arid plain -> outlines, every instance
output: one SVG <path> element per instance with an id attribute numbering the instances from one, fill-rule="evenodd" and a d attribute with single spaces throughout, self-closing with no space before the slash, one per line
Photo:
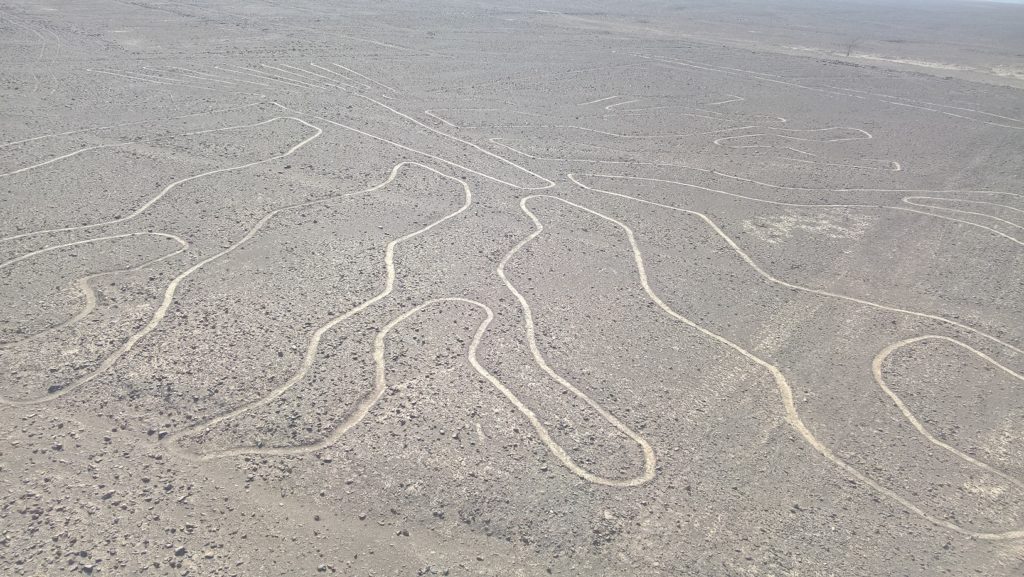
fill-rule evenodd
<path id="1" fill-rule="evenodd" d="M 991 3 L 739 2 L 499 2 L 10 1 L 0 11 L 0 575 L 274 575 L 1011 576 L 1024 574 L 1024 28 L 1024 7 Z"/>

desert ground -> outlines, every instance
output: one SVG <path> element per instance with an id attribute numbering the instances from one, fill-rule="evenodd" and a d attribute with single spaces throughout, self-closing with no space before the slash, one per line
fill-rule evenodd
<path id="1" fill-rule="evenodd" d="M 368 2 L 237 0 L 4 0 L 0 13 L 0 576 L 580 575 L 584 576 L 1024 576 L 1024 6 L 989 2 L 658 1 Z"/>

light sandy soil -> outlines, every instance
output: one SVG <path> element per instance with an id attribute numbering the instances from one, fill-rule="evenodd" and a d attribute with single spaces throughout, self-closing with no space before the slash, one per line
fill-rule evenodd
<path id="1" fill-rule="evenodd" d="M 45 3 L 15 0 L 0 9 L 0 575 L 294 575 L 1011 576 L 1024 574 L 1024 84 L 1024 7 L 991 3 L 741 2 L 722 8 L 719 2 L 391 2 L 90 1 Z"/>

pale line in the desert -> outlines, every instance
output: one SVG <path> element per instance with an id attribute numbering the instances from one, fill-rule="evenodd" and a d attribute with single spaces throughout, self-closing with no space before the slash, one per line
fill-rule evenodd
<path id="1" fill-rule="evenodd" d="M 812 157 L 818 157 L 818 155 L 805 151 L 791 147 L 788 146 L 784 148 L 786 149 L 796 153 Z"/>
<path id="2" fill-rule="evenodd" d="M 225 68 L 219 66 L 215 66 L 212 68 L 237 75 L 252 77 L 279 83 L 296 88 L 304 88 L 300 84 L 283 80 L 270 76 Z M 232 79 L 235 77 L 227 76 L 229 77 L 219 76 L 221 78 L 227 78 Z M 252 69 L 244 69 L 248 71 Z"/>
<path id="3" fill-rule="evenodd" d="M 251 76 L 271 80 L 298 87 L 304 87 L 315 88 L 321 90 L 326 90 L 325 87 L 318 85 L 272 74 L 251 68 L 242 66 L 237 66 L 238 70 L 231 68 L 216 66 L 214 68 L 220 70 L 242 75 L 247 74 Z"/>
<path id="4" fill-rule="evenodd" d="M 586 403 L 619 431 L 641 447 L 644 457 L 644 472 L 642 476 L 630 480 L 622 486 L 633 486 L 645 483 L 654 477 L 656 472 L 656 456 L 650 444 L 639 434 L 623 423 L 589 396 L 562 376 L 549 365 L 540 350 L 537 340 L 535 323 L 532 310 L 526 298 L 508 278 L 505 270 L 509 262 L 526 246 L 542 233 L 545 228 L 526 206 L 526 201 L 537 196 L 526 196 L 520 202 L 520 206 L 533 223 L 535 230 L 511 249 L 499 263 L 496 272 L 511 293 L 516 297 L 522 311 L 528 346 L 536 364 L 551 378 Z"/>
<path id="5" fill-rule="evenodd" d="M 721 121 L 726 114 L 721 112 L 715 111 L 693 106 L 681 105 L 662 105 L 658 106 L 653 106 L 636 108 L 632 108 L 610 114 L 602 115 L 602 118 L 606 118 L 630 116 L 657 110 L 665 110 L 680 109 L 693 110 L 716 116 L 712 117 L 704 115 L 689 113 L 682 113 L 682 115 Z"/>
<path id="6" fill-rule="evenodd" d="M 895 161 L 879 161 L 888 163 L 889 167 L 868 166 L 853 164 L 849 164 L 825 162 L 815 161 L 804 159 L 789 157 L 781 157 L 782 159 L 806 164 L 812 164 L 820 166 L 831 166 L 836 167 L 883 171 L 898 172 L 902 170 L 901 165 Z M 731 147 L 734 148 L 749 148 L 747 147 Z"/>
<path id="7" fill-rule="evenodd" d="M 97 368 L 64 387 L 40 397 L 18 400 L 0 397 L 0 405 L 27 406 L 47 402 L 60 397 L 90 382 L 110 369 L 119 359 L 132 350 L 135 344 L 157 328 L 165 317 L 173 301 L 178 286 L 191 275 L 208 264 L 232 252 L 252 239 L 268 221 L 282 211 L 323 202 L 329 199 L 318 199 L 318 200 L 295 204 L 272 211 L 266 215 L 240 239 L 225 249 L 197 263 L 174 278 L 165 289 L 163 300 L 148 323 L 140 330 L 127 339 L 116 351 L 104 359 Z M 402 165 L 395 166 L 388 181 L 366 190 L 348 194 L 348 196 L 370 192 L 382 187 L 393 179 L 397 171 Z M 423 231 L 433 227 L 431 224 Z M 433 171 L 431 167 L 424 167 Z"/>
<path id="8" fill-rule="evenodd" d="M 119 77 L 155 84 L 172 85 L 176 85 L 173 82 L 162 82 L 130 75 L 118 72 L 114 72 L 98 69 L 87 68 L 86 71 L 109 75 Z"/>
<path id="9" fill-rule="evenodd" d="M 508 82 L 523 81 L 536 81 L 543 78 L 562 77 L 567 77 L 571 75 L 577 75 L 584 72 L 612 70 L 610 69 L 639 67 L 644 65 L 644 63 L 628 63 L 615 65 L 595 67 L 589 68 L 555 72 L 544 74 L 530 74 L 532 75 L 508 79 L 503 78 L 472 84 L 458 86 L 454 87 L 446 85 L 442 88 L 431 89 L 426 91 L 430 93 L 442 91 L 453 91 L 457 92 L 469 88 L 475 88 Z"/>
<path id="10" fill-rule="evenodd" d="M 250 126 L 257 126 L 281 120 L 293 120 L 315 130 L 315 134 L 305 139 L 292 147 L 284 153 L 264 159 L 235 166 L 212 170 L 178 180 L 170 184 L 145 203 L 128 215 L 110 220 L 91 224 L 40 230 L 0 238 L 0 242 L 4 242 L 42 234 L 90 229 L 97 227 L 125 222 L 136 217 L 144 212 L 174 188 L 187 182 L 204 177 L 229 171 L 240 170 L 287 157 L 318 137 L 322 134 L 322 129 L 296 117 L 276 117 Z M 211 132 L 225 129 L 210 129 L 202 132 Z"/>
<path id="11" fill-rule="evenodd" d="M 584 106 L 594 104 L 621 97 L 620 95 L 612 95 L 614 96 L 609 96 L 586 102 L 577 104 L 579 106 Z"/>
<path id="12" fill-rule="evenodd" d="M 40 52 L 38 56 L 36 56 L 30 68 L 34 83 L 31 92 L 33 94 L 38 91 L 40 84 L 39 78 L 36 72 L 38 62 L 43 56 L 46 44 L 46 40 L 35 30 L 21 23 L 12 17 L 8 16 L 3 17 L 20 28 L 28 30 L 41 39 Z"/>
<path id="13" fill-rule="evenodd" d="M 574 125 L 508 125 L 478 126 L 465 126 L 454 124 L 434 112 L 438 110 L 454 110 L 452 109 L 432 109 L 424 112 L 428 115 L 445 124 L 454 128 L 467 129 L 492 128 L 547 128 L 572 129 L 600 134 L 619 138 L 632 139 L 657 139 L 678 138 L 708 135 L 737 130 L 756 129 L 761 127 L 751 125 L 726 128 L 694 133 L 675 134 L 635 135 L 620 134 Z M 512 111 L 517 114 L 536 116 L 544 116 L 536 113 Z M 480 109 L 484 110 L 499 110 L 497 109 Z"/>
<path id="14" fill-rule="evenodd" d="M 976 532 L 951 522 L 933 516 L 897 493 L 875 481 L 836 455 L 810 431 L 802 420 L 796 407 L 792 390 L 784 375 L 778 367 L 762 359 L 730 340 L 701 326 L 680 314 L 666 304 L 650 287 L 642 255 L 633 231 L 625 224 L 606 215 L 564 199 L 549 196 L 548 198 L 568 204 L 595 215 L 616 225 L 624 231 L 630 244 L 641 285 L 651 300 L 668 315 L 699 331 L 706 336 L 730 348 L 770 372 L 779 391 L 786 414 L 786 420 L 803 438 L 816 451 L 851 476 L 929 522 L 961 534 L 984 540 L 1003 540 L 1024 538 L 1024 529 L 999 532 Z M 746 262 L 752 262 L 746 254 L 734 243 L 706 216 L 692 211 L 684 211 L 697 215 L 717 231 Z M 521 206 L 535 222 L 540 223 L 525 205 L 527 200 L 535 197 L 526 197 L 521 202 Z"/>
<path id="15" fill-rule="evenodd" d="M 146 78 L 154 79 L 162 81 L 168 81 L 172 83 L 177 83 L 183 85 L 192 85 L 189 81 L 176 78 L 169 77 L 146 73 L 134 70 L 129 73 L 135 76 Z M 144 66 L 143 69 L 147 69 Z"/>
<path id="16" fill-rule="evenodd" d="M 270 88 L 274 86 L 264 83 L 243 79 L 233 77 L 229 80 L 222 76 L 209 73 L 176 66 L 171 66 L 170 68 L 188 72 L 195 75 L 199 75 L 203 77 L 207 80 L 212 80 L 221 82 L 236 83 L 240 82 Z"/>
<path id="17" fill-rule="evenodd" d="M 318 84 L 313 84 L 320 81 L 302 74 L 266 64 L 260 63 L 260 66 L 280 73 L 298 77 L 302 82 L 306 82 L 312 85 L 324 87 L 335 88 L 341 90 L 348 90 L 345 86 L 340 85 L 333 82 L 322 82 L 322 85 Z M 321 75 L 304 71 L 307 74 L 311 74 L 322 77 Z M 282 76 L 282 78 L 287 78 L 292 79 L 287 76 Z"/>
<path id="18" fill-rule="evenodd" d="M 873 188 L 831 188 L 787 186 L 772 184 L 711 169 L 700 169 L 694 168 L 693 170 L 710 173 L 730 179 L 777 190 L 843 192 L 916 193 L 942 193 L 985 194 L 1010 196 L 1024 199 L 1024 195 L 1008 192 L 984 190 L 936 189 L 895 189 Z"/>
<path id="19" fill-rule="evenodd" d="M 660 139 L 683 138 L 711 135 L 717 133 L 759 128 L 756 126 L 745 126 L 731 127 L 707 131 L 692 133 L 673 133 L 633 135 L 616 133 L 585 127 L 573 125 L 538 125 L 526 127 L 541 128 L 548 128 L 571 129 L 595 133 L 607 136 L 626 139 Z"/>
<path id="20" fill-rule="evenodd" d="M 456 182 L 463 190 L 463 202 L 459 208 L 421 228 L 389 242 L 384 250 L 385 283 L 380 292 L 322 325 L 310 336 L 303 359 L 298 368 L 286 381 L 271 391 L 257 399 L 234 408 L 174 434 L 175 438 L 187 435 L 200 428 L 207 428 L 255 408 L 266 405 L 286 392 L 296 384 L 305 379 L 315 362 L 318 349 L 323 336 L 334 327 L 389 296 L 393 292 L 396 279 L 396 271 L 394 261 L 395 249 L 402 243 L 425 233 L 456 217 L 467 210 L 472 204 L 473 197 L 471 188 L 462 180 L 439 171 L 429 166 L 414 162 L 402 162 L 395 166 L 386 180 L 368 189 L 350 194 L 365 194 L 381 189 L 394 181 L 402 168 L 407 165 L 417 166 L 430 171 L 448 180 Z M 264 217 L 241 241 L 232 246 L 231 250 L 254 236 L 263 224 L 283 209 L 279 209 Z M 226 455 L 223 451 L 202 456 L 203 460 Z M 258 452 L 259 448 L 251 448 Z M 219 258 L 219 254 L 212 258 Z"/>
<path id="21" fill-rule="evenodd" d="M 1020 354 L 1024 354 L 1023 350 L 996 337 L 962 323 L 937 315 L 894 307 L 842 294 L 807 287 L 787 282 L 772 275 L 763 269 L 722 230 L 703 213 L 635 197 L 621 193 L 609 191 L 587 185 L 576 179 L 575 175 L 570 174 L 566 176 L 575 184 L 584 189 L 674 211 L 693 215 L 701 219 L 710 227 L 758 274 L 769 281 L 791 289 L 848 301 L 892 312 L 925 318 L 945 323 L 978 335 Z M 884 208 L 917 212 L 912 209 L 904 209 L 900 207 L 893 207 L 862 205 L 806 205 L 765 200 L 673 181 L 661 181 L 654 179 L 608 175 L 584 175 L 606 178 L 617 178 L 678 184 L 743 199 L 775 205 L 800 207 L 869 208 Z M 932 217 L 958 220 L 927 213 L 922 213 Z"/>
<path id="22" fill-rule="evenodd" d="M 440 111 L 456 110 L 465 111 L 502 111 L 502 109 L 494 108 L 460 108 L 456 109 L 450 108 L 445 108 L 441 109 L 430 109 L 424 110 L 424 114 L 431 117 L 448 126 L 459 129 L 473 129 L 486 128 L 481 126 L 467 126 L 457 125 L 436 113 Z M 530 112 L 518 111 L 504 111 L 505 113 L 524 116 L 543 117 L 545 115 Z M 523 125 L 528 127 L 534 125 Z"/>
<path id="23" fill-rule="evenodd" d="M 153 75 L 137 72 L 115 72 L 99 69 L 88 68 L 87 71 L 97 73 L 140 81 L 154 84 L 192 88 L 215 91 L 224 91 L 220 88 L 190 83 L 183 80 Z M 234 94 L 240 94 L 254 96 L 264 96 L 256 93 L 237 91 L 228 91 Z M 155 80 L 152 78 L 158 78 L 161 80 Z"/>
<path id="24" fill-rule="evenodd" d="M 827 204 L 793 203 L 763 199 L 673 180 L 617 175 L 593 174 L 584 175 L 602 178 L 632 180 L 673 184 L 767 204 L 803 208 L 873 208 L 894 210 L 925 215 L 930 217 L 959 223 L 984 230 L 990 233 L 1004 238 L 1014 243 L 1024 246 L 1024 241 L 993 228 L 969 221 L 911 208 L 878 204 L 835 203 Z M 878 190 L 875 192 L 918 192 L 920 191 Z M 727 176 L 721 173 L 704 169 L 694 169 L 701 171 Z M 987 192 L 989 191 L 942 191 L 946 192 Z M 819 190 L 844 191 L 844 189 L 810 189 Z M 1003 194 L 1017 196 L 1013 193 L 1007 193 L 989 192 L 992 194 Z M 789 188 L 772 185 L 764 185 L 775 188 Z M 605 191 L 601 191 L 610 194 L 618 194 Z M 762 184 L 755 181 L 748 181 L 753 183 Z"/>
<path id="25" fill-rule="evenodd" d="M 514 188 L 524 190 L 536 190 L 553 187 L 555 183 L 541 177 L 545 181 L 552 183 L 544 187 L 536 188 L 525 188 L 478 171 L 458 163 L 436 155 L 410 147 L 388 139 L 318 115 L 307 113 L 288 107 L 273 101 L 272 104 L 283 110 L 318 120 L 353 132 L 390 145 L 400 149 L 426 157 L 492 181 Z"/>
<path id="26" fill-rule="evenodd" d="M 215 78 L 210 78 L 182 72 L 173 72 L 156 67 L 148 66 L 143 66 L 143 69 L 149 70 L 160 73 L 169 74 L 177 74 L 189 78 L 211 82 L 224 83 L 222 84 L 234 85 L 238 83 L 234 82 Z M 168 67 L 172 69 L 175 67 Z"/>
<path id="27" fill-rule="evenodd" d="M 630 104 L 640 102 L 640 99 L 633 99 L 631 100 L 623 101 L 607 105 L 603 108 L 606 110 L 611 110 L 616 107 Z"/>
<path id="28" fill-rule="evenodd" d="M 771 134 L 765 133 L 749 134 L 726 137 L 714 140 L 714 144 L 729 147 L 732 145 L 721 144 L 727 140 L 731 140 L 769 136 L 787 140 L 811 142 L 821 142 L 830 143 L 872 139 L 874 137 L 870 133 L 864 130 L 850 127 L 840 127 L 836 126 L 816 129 L 793 129 L 769 127 L 763 127 L 764 129 L 778 132 L 801 133 L 809 133 L 842 130 L 850 130 L 862 133 L 864 137 L 844 137 L 828 139 L 822 139 L 806 138 L 784 134 Z M 755 147 L 770 147 L 767 145 L 751 145 Z"/>
<path id="29" fill-rule="evenodd" d="M 87 146 L 65 154 L 54 157 L 48 160 L 24 167 L 5 173 L 0 174 L 0 178 L 11 176 L 38 168 L 76 156 L 83 153 L 98 149 L 113 148 L 135 144 L 153 142 L 175 138 L 187 137 L 222 131 L 236 130 L 257 127 L 274 121 L 284 117 L 280 117 L 256 123 L 237 125 L 219 128 L 202 130 L 137 140 L 124 141 L 113 143 Z M 0 239 L 1 242 L 9 239 Z"/>
<path id="30" fill-rule="evenodd" d="M 352 78 L 335 70 L 330 69 L 313 63 L 309 63 L 310 66 L 338 77 L 342 79 L 347 83 L 351 83 L 354 85 L 361 87 L 366 90 L 373 90 L 372 86 Z"/>
<path id="31" fill-rule="evenodd" d="M 258 66 L 280 73 L 282 78 L 295 82 L 300 82 L 304 84 L 321 88 L 333 88 L 345 90 L 345 88 L 332 82 L 321 82 L 315 78 L 311 78 L 307 76 L 294 71 L 287 70 L 271 65 L 259 62 Z M 271 74 L 269 71 L 264 73 Z"/>
<path id="32" fill-rule="evenodd" d="M 1012 211 L 1024 213 L 1024 208 L 1020 208 L 1008 205 L 979 200 L 969 199 L 918 196 L 907 196 L 904 200 L 910 199 L 919 200 L 933 200 L 945 202 L 956 202 L 976 204 L 982 204 L 987 206 L 991 206 Z M 918 204 L 920 206 L 926 206 L 930 208 L 940 208 L 932 205 Z"/>
<path id="33" fill-rule="evenodd" d="M 182 79 L 169 76 L 164 76 L 153 74 L 149 74 L 133 71 L 132 74 L 144 77 L 177 82 L 182 86 L 212 90 L 222 90 L 221 88 L 197 84 Z M 240 94 L 263 97 L 267 97 L 265 94 L 233 90 L 223 90 L 235 94 Z M 212 78 L 204 78 L 190 75 L 186 75 L 199 80 L 208 81 L 217 81 Z M 231 84 L 230 82 L 221 81 L 219 82 Z M 146 69 L 153 69 L 150 67 L 142 67 Z"/>
<path id="34" fill-rule="evenodd" d="M 745 98 L 736 95 L 728 94 L 726 95 L 732 98 L 725 100 L 706 104 L 706 106 L 714 106 L 726 104 L 734 102 L 744 101 Z"/>
<path id="35" fill-rule="evenodd" d="M 543 187 L 524 187 L 505 182 L 498 179 L 481 173 L 476 173 L 488 178 L 519 189 L 528 190 L 538 190 L 555 187 L 554 182 L 508 159 L 483 148 L 474 143 L 436 129 L 388 105 L 363 94 L 355 94 L 360 98 L 367 100 L 436 134 L 449 139 L 469 146 L 507 165 L 517 169 L 545 182 Z"/>
<path id="36" fill-rule="evenodd" d="M 515 153 L 532 159 L 541 160 L 567 162 L 581 162 L 601 164 L 648 166 L 653 166 L 677 168 L 682 168 L 709 173 L 713 171 L 676 163 L 665 163 L 630 160 L 618 161 L 594 159 L 578 159 L 543 157 L 532 155 L 502 142 L 503 138 L 490 138 L 489 141 L 496 145 L 510 150 Z M 887 170 L 895 172 L 903 169 L 897 161 L 882 161 L 891 163 L 891 167 L 887 168 L 817 162 L 783 157 L 789 160 L 813 164 L 872 170 Z M 801 153 L 816 156 L 799 150 L 790 149 Z"/>
<path id="37" fill-rule="evenodd" d="M 898 106 L 900 106 L 934 112 L 956 118 L 974 121 L 1001 127 L 1019 129 L 1024 129 L 1024 126 L 1015 126 L 981 120 L 962 115 L 925 106 L 908 103 L 885 100 L 881 101 Z"/>
<path id="38" fill-rule="evenodd" d="M 172 452 L 185 457 L 204 461 L 220 458 L 253 454 L 268 455 L 293 455 L 319 451 L 335 444 L 350 430 L 361 422 L 381 398 L 386 390 L 386 337 L 395 327 L 426 308 L 442 303 L 463 303 L 472 305 L 482 310 L 486 315 L 485 319 L 480 323 L 468 348 L 467 358 L 474 370 L 494 387 L 528 420 L 544 445 L 565 467 L 578 476 L 592 483 L 616 487 L 632 487 L 647 481 L 646 476 L 633 479 L 611 479 L 595 475 L 577 464 L 551 436 L 547 428 L 532 410 L 495 376 L 478 361 L 477 352 L 484 336 L 494 317 L 493 310 L 483 303 L 463 297 L 442 297 L 428 300 L 396 316 L 379 331 L 374 340 L 373 355 L 375 366 L 374 388 L 359 402 L 354 411 L 325 438 L 315 443 L 284 447 L 241 447 L 201 455 L 178 448 L 174 444 L 182 435 L 193 433 L 198 427 L 208 427 L 207 422 L 164 437 L 162 441 Z"/>
<path id="39" fill-rule="evenodd" d="M 957 209 L 939 206 L 914 201 L 919 200 L 936 200 L 943 201 L 947 200 L 956 201 L 961 199 L 946 199 L 939 197 L 910 196 L 900 199 L 904 202 L 911 205 L 932 209 L 977 216 L 997 221 L 1018 229 L 1024 229 L 1023 225 L 986 213 Z M 1008 209 L 1021 211 L 1021 209 L 1015 209 L 1009 206 L 992 203 L 984 203 L 986 204 Z M 964 202 L 972 202 L 969 200 L 964 200 Z"/>
<path id="40" fill-rule="evenodd" d="M 336 86 L 334 83 L 338 83 L 340 84 L 339 88 L 345 89 L 358 90 L 361 85 L 350 82 L 340 82 L 335 78 L 330 77 L 299 67 L 285 64 L 281 64 L 282 67 L 288 68 L 294 70 L 328 81 L 329 85 Z"/>
<path id="41" fill-rule="evenodd" d="M 536 160 L 566 162 L 607 164 L 644 165 L 680 168 L 715 175 L 730 179 L 778 190 L 848 192 L 914 193 L 950 193 L 1003 195 L 1024 198 L 1021 194 L 999 191 L 943 189 L 884 189 L 862 188 L 839 188 L 829 189 L 809 187 L 797 187 L 777 185 L 734 175 L 715 170 L 674 163 L 662 163 L 638 161 L 634 160 L 618 161 L 572 158 L 543 157 L 530 154 L 501 142 L 504 138 L 490 138 L 491 142 L 515 153 Z M 706 188 L 698 187 L 708 191 L 731 195 L 760 202 L 775 203 L 779 202 Z M 688 183 L 661 179 L 648 179 L 653 181 L 690 186 L 695 186 Z M 886 208 L 886 205 L 852 205 L 871 208 Z M 614 178 L 630 178 L 630 177 L 610 175 L 598 175 L 593 175 Z M 821 205 L 804 205 L 789 203 L 789 205 L 802 207 L 823 206 Z M 961 200 L 936 197 L 925 197 L 946 200 Z M 918 213 L 938 216 L 931 213 L 913 210 Z M 1012 208 L 1002 204 L 988 203 L 997 206 Z M 984 202 L 963 199 L 964 202 Z M 957 221 L 969 224 L 974 224 L 967 221 Z M 898 162 L 892 161 L 894 165 L 898 166 Z M 991 231 L 986 227 L 981 227 Z"/>
<path id="42" fill-rule="evenodd" d="M 132 267 L 121 268 L 87 275 L 78 279 L 76 283 L 85 300 L 83 308 L 71 318 L 56 325 L 14 341 L 0 342 L 0 348 L 7 348 L 22 345 L 27 342 L 36 340 L 42 336 L 63 329 L 76 323 L 88 316 L 95 309 L 97 302 L 95 291 L 90 285 L 90 281 L 99 277 L 119 273 L 138 271 L 157 263 L 182 253 L 190 247 L 187 241 L 175 235 L 157 232 L 136 232 L 95 238 L 82 241 L 73 242 L 44 248 L 0 264 L 1 269 L 14 263 L 36 255 L 64 248 L 108 240 L 140 236 L 158 236 L 173 240 L 179 244 L 178 250 L 172 252 Z"/>
<path id="43" fill-rule="evenodd" d="M 868 97 L 848 92 L 844 89 L 838 91 L 770 78 L 761 73 L 753 73 L 746 71 L 748 77 L 757 80 L 828 94 L 864 100 L 873 100 L 890 104 L 906 106 L 939 113 L 945 115 L 1005 128 L 1023 130 L 1024 126 L 1018 126 L 983 120 L 955 114 L 926 107 L 900 103 L 875 97 Z M 735 76 L 738 75 L 722 67 L 715 68 L 708 65 L 699 65 L 683 61 L 640 54 L 634 54 L 634 56 L 663 63 L 672 64 Z M 991 116 L 999 116 L 979 111 L 974 111 L 983 114 L 987 114 Z M 1015 123 L 1019 121 L 1014 119 Z"/>
<path id="44" fill-rule="evenodd" d="M 502 142 L 503 138 L 490 138 L 488 141 L 498 146 L 505 148 L 515 153 L 532 159 L 545 161 L 549 160 L 572 163 L 581 162 L 602 164 L 625 165 L 652 166 L 679 168 L 687 168 L 695 170 L 703 170 L 694 168 L 686 165 L 671 163 L 663 163 L 644 161 L 638 161 L 628 160 L 622 161 L 587 159 L 568 159 L 543 157 L 530 154 L 515 148 Z"/>
<path id="45" fill-rule="evenodd" d="M 1024 376 L 1001 364 L 988 355 L 956 339 L 939 335 L 925 335 L 899 341 L 888 346 L 878 353 L 872 362 L 872 371 L 875 381 L 892 400 L 900 411 L 916 430 L 929 441 L 967 462 L 977 466 L 1015 485 L 1019 488 L 1024 489 L 1024 482 L 998 470 L 992 466 L 966 454 L 934 436 L 916 417 L 897 394 L 886 383 L 883 373 L 883 364 L 890 355 L 899 349 L 914 343 L 926 340 L 943 340 L 954 344 L 974 354 L 1017 380 L 1024 381 Z"/>
<path id="46" fill-rule="evenodd" d="M 389 91 L 397 93 L 401 92 L 396 89 L 392 87 L 377 81 L 356 71 L 352 69 L 335 62 L 331 62 L 330 64 L 366 80 L 383 88 Z"/>
<path id="47" fill-rule="evenodd" d="M 40 52 L 33 65 L 33 75 L 35 76 L 35 70 L 45 55 L 46 47 L 48 46 L 49 42 L 43 34 L 34 28 L 26 24 L 22 24 L 28 30 L 41 39 Z M 53 82 L 50 93 L 54 92 L 57 85 L 59 85 L 59 81 L 53 71 L 52 64 L 46 69 Z M 59 39 L 58 41 L 58 51 L 59 49 Z M 32 92 L 36 92 L 35 88 Z"/>
<path id="48" fill-rule="evenodd" d="M 668 108 L 684 108 L 694 110 L 702 110 L 694 107 L 672 106 L 665 107 L 653 107 L 634 109 L 627 109 L 609 114 L 602 115 L 601 118 L 620 118 L 626 116 L 633 116 L 653 110 Z M 677 112 L 673 116 L 684 116 L 709 120 L 719 122 L 733 122 L 728 118 L 723 118 L 721 113 L 707 111 L 717 116 L 709 116 L 705 114 L 700 114 L 689 112 Z"/>
<path id="49" fill-rule="evenodd" d="M 436 114 L 433 109 L 428 109 L 423 112 L 428 116 L 434 118 L 444 124 L 453 128 L 459 129 L 464 128 L 480 128 L 478 127 L 463 127 L 455 124 Z"/>
<path id="50" fill-rule="evenodd" d="M 168 117 L 151 120 L 145 120 L 128 122 L 104 126 L 72 130 L 58 133 L 51 133 L 11 142 L 0 144 L 0 148 L 3 148 L 37 140 L 65 136 L 87 132 L 105 130 L 127 126 L 187 118 L 209 114 L 239 110 L 260 105 L 262 103 L 252 103 L 249 104 L 199 112 L 178 116 Z"/>
<path id="51" fill-rule="evenodd" d="M 856 89 L 833 86 L 827 86 L 830 88 L 884 98 L 891 98 L 899 100 L 905 100 L 925 105 L 934 106 L 975 113 L 1013 122 L 1024 123 L 1024 120 L 970 108 L 935 103 L 912 98 L 870 92 Z"/>
<path id="52" fill-rule="evenodd" d="M 53 71 L 54 66 L 55 67 L 61 51 L 62 45 L 61 37 L 54 31 L 48 28 L 43 28 L 43 30 L 53 36 L 56 42 L 54 53 L 49 65 L 48 71 L 53 79 L 54 83 L 50 91 L 51 94 L 55 92 L 60 85 L 60 83 Z"/>

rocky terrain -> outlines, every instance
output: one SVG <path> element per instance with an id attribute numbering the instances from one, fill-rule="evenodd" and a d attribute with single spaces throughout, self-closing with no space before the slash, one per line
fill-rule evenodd
<path id="1" fill-rule="evenodd" d="M 977 2 L 602 2 L 334 2 L 97 0 L 43 3 L 14 0 L 0 8 L 0 575 L 290 576 L 294 575 L 1003 576 L 1024 575 L 1024 96 L 1024 6 Z"/>

